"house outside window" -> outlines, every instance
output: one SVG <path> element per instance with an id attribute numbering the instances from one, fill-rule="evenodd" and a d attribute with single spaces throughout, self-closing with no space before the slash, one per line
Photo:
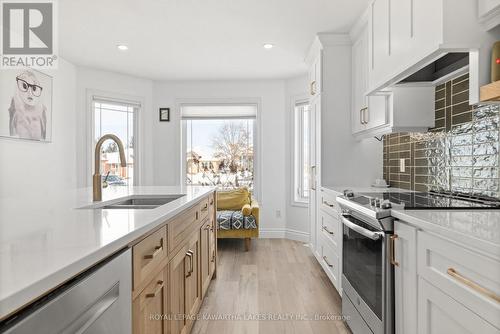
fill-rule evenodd
<path id="1" fill-rule="evenodd" d="M 185 153 L 184 166 L 184 182 L 189 185 L 216 186 L 220 189 L 232 189 L 240 187 L 247 187 L 252 193 L 255 189 L 255 172 L 254 167 L 256 143 L 255 139 L 257 106 L 253 105 L 184 105 L 181 109 L 183 124 L 183 149 Z"/>
<path id="2" fill-rule="evenodd" d="M 118 147 L 116 143 L 110 140 L 105 142 L 102 147 L 101 156 L 101 166 L 100 166 L 102 178 L 107 180 L 109 186 L 131 186 L 136 184 L 136 179 L 137 171 L 135 159 L 137 155 L 136 124 L 136 116 L 140 108 L 140 104 L 128 103 L 104 99 L 93 98 L 92 102 L 93 118 L 93 148 L 101 136 L 108 134 L 116 134 L 122 142 L 124 146 L 126 161 L 126 167 L 121 167 L 120 162 Z"/>

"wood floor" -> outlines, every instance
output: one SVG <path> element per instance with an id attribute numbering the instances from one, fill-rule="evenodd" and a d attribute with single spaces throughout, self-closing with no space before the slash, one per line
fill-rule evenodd
<path id="1" fill-rule="evenodd" d="M 192 333 L 199 334 L 248 333 L 277 334 L 282 333 L 319 334 L 350 333 L 340 318 L 342 300 L 308 248 L 299 242 L 283 239 L 262 239 L 252 240 L 252 249 L 248 252 L 244 252 L 243 240 L 219 239 L 219 261 L 216 278 L 212 282 L 200 311 L 200 317 L 194 325 Z M 327 320 L 316 320 L 318 316 L 329 316 Z M 215 318 L 220 320 L 206 320 Z"/>

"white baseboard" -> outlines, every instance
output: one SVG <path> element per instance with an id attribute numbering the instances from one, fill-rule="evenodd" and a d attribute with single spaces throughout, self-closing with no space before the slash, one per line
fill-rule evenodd
<path id="1" fill-rule="evenodd" d="M 309 242 L 309 233 L 291 229 L 271 228 L 266 229 L 260 229 L 259 234 L 259 238 L 284 238 L 302 242 Z"/>

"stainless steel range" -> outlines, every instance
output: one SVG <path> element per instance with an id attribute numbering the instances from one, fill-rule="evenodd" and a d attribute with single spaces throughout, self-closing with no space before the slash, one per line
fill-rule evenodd
<path id="1" fill-rule="evenodd" d="M 397 192 L 365 193 L 356 194 L 346 189 L 343 196 L 337 197 L 337 201 L 342 209 L 343 237 L 343 256 L 342 283 L 343 288 L 342 311 L 347 323 L 354 334 L 394 334 L 394 328 L 394 240 L 393 236 L 394 226 L 394 220 L 391 216 L 391 209 L 417 210 L 422 209 L 460 209 L 464 210 L 483 209 L 500 209 L 500 200 L 488 198 L 488 199 L 445 193 Z"/>

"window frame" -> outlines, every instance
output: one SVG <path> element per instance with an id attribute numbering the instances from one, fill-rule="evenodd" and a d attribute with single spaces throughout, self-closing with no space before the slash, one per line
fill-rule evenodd
<path id="1" fill-rule="evenodd" d="M 134 147 L 134 160 L 133 175 L 134 179 L 132 185 L 128 185 L 128 187 L 139 186 L 142 182 L 142 175 L 141 173 L 143 169 L 142 152 L 142 144 L 141 117 L 144 106 L 144 98 L 119 94 L 95 90 L 87 90 L 87 100 L 88 120 L 87 124 L 88 128 L 87 132 L 88 136 L 86 141 L 87 145 L 87 169 L 85 173 L 87 177 L 87 185 L 91 186 L 94 172 L 94 152 L 96 143 L 95 138 L 95 107 L 94 103 L 102 102 L 106 102 L 110 104 L 117 104 L 134 106 L 133 119 Z"/>
<path id="2" fill-rule="evenodd" d="M 182 117 L 182 107 L 191 105 L 210 106 L 218 105 L 231 106 L 251 105 L 256 107 L 256 116 L 254 119 L 253 135 L 254 155 L 254 184 L 253 197 L 260 202 L 261 196 L 261 161 L 262 163 L 260 146 L 261 142 L 261 102 L 260 98 L 246 98 L 212 99 L 180 99 L 176 100 L 176 110 L 178 115 L 180 115 L 180 132 L 181 140 L 180 155 L 181 159 L 180 168 L 180 184 L 184 186 L 186 185 L 186 156 L 187 140 L 186 136 L 187 132 L 187 123 Z"/>
<path id="3" fill-rule="evenodd" d="M 298 167 L 304 164 L 304 152 L 303 145 L 296 146 L 297 141 L 296 138 L 297 135 L 296 130 L 298 125 L 301 128 L 299 142 L 303 142 L 304 131 L 303 130 L 303 118 L 297 118 L 297 107 L 304 104 L 311 105 L 308 96 L 304 94 L 292 97 L 290 106 L 291 112 L 291 127 L 290 131 L 291 145 L 291 166 L 292 166 L 290 175 L 291 181 L 291 205 L 299 207 L 308 207 L 310 197 L 303 197 L 301 189 L 303 188 L 303 184 L 299 184 L 299 180 L 304 180 L 304 169 Z M 300 124 L 296 124 L 298 120 Z"/>

